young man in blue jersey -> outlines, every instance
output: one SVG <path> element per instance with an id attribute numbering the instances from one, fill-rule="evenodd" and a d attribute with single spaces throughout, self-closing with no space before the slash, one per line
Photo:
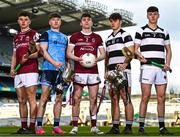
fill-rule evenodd
<path id="1" fill-rule="evenodd" d="M 135 39 L 135 51 L 138 56 L 141 63 L 141 72 L 140 77 L 142 96 L 140 104 L 139 121 L 139 132 L 140 134 L 144 134 L 145 132 L 144 128 L 147 109 L 147 105 L 150 98 L 152 84 L 155 84 L 155 86 L 157 97 L 157 108 L 158 114 L 159 128 L 159 132 L 162 136 L 163 135 L 169 134 L 168 130 L 165 127 L 164 119 L 165 115 L 165 105 L 167 81 L 167 76 L 166 71 L 170 70 L 170 65 L 172 53 L 171 54 L 171 49 L 169 35 L 165 30 L 161 28 L 157 25 L 159 17 L 159 12 L 157 7 L 152 6 L 147 9 L 147 12 L 148 24 L 142 27 L 136 32 Z M 165 65 L 162 69 L 157 67 L 150 64 L 151 60 L 152 61 Z M 140 47 L 140 53 L 138 50 Z"/>
<path id="2" fill-rule="evenodd" d="M 63 69 L 67 62 L 66 61 L 66 50 L 68 42 L 67 36 L 60 32 L 61 20 L 61 16 L 57 13 L 52 13 L 51 15 L 50 13 L 49 21 L 50 29 L 44 33 L 42 35 L 39 40 L 44 59 L 42 66 L 42 72 L 40 80 L 40 84 L 42 85 L 42 92 L 40 100 L 38 107 L 37 118 L 37 125 L 36 134 L 45 134 L 45 132 L 43 128 L 42 127 L 43 118 L 46 106 L 51 90 L 54 86 L 57 86 L 54 84 L 61 83 L 62 81 L 62 77 L 61 75 L 57 78 L 60 69 L 61 70 L 63 71 Z M 54 127 L 52 131 L 53 134 L 63 134 L 64 132 L 59 126 L 62 102 L 62 95 L 61 93 L 57 93 L 53 110 L 54 114 Z"/>
<path id="3" fill-rule="evenodd" d="M 126 63 L 127 59 L 122 53 L 122 48 L 126 47 L 133 52 L 134 52 L 134 44 L 131 36 L 125 31 L 121 28 L 122 20 L 122 16 L 118 13 L 114 13 L 110 15 L 109 19 L 111 27 L 113 31 L 109 36 L 106 41 L 106 52 L 105 71 L 105 79 L 108 79 L 108 75 L 115 70 L 118 69 L 119 72 L 121 72 L 127 76 L 126 78 L 128 82 L 128 86 L 127 88 L 117 89 L 119 91 L 115 91 L 115 89 L 113 89 L 111 85 L 109 86 L 111 87 L 109 91 L 109 92 L 111 99 L 111 110 L 113 127 L 111 129 L 107 134 L 118 134 L 120 133 L 119 129 L 120 111 L 119 103 L 120 95 L 123 100 L 125 108 L 126 126 L 124 130 L 123 131 L 124 134 L 130 134 L 132 133 L 132 129 L 133 117 L 134 111 L 133 106 L 131 101 L 127 103 L 127 99 L 125 90 L 129 89 L 128 90 L 129 94 L 131 93 L 131 68 L 130 63 Z M 116 83 L 111 83 L 111 84 L 115 84 Z"/>

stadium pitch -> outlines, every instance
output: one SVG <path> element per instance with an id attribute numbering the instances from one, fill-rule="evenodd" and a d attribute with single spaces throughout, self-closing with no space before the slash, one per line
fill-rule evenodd
<path id="1" fill-rule="evenodd" d="M 62 128 L 65 132 L 65 134 L 63 135 L 54 135 L 51 133 L 52 129 L 52 127 L 48 126 L 44 128 L 46 130 L 46 134 L 44 135 L 28 135 L 22 134 L 24 135 L 18 134 L 12 134 L 16 132 L 19 127 L 15 127 L 10 126 L 12 127 L 0 127 L 0 137 L 18 137 L 22 136 L 29 137 L 35 136 L 40 137 L 60 136 L 71 137 L 76 137 L 74 136 L 81 137 L 91 137 L 91 136 L 95 137 L 108 136 L 106 137 L 123 136 L 133 137 L 140 136 L 151 136 L 155 137 L 160 136 L 158 131 L 159 131 L 158 127 L 146 127 L 145 129 L 147 134 L 145 135 L 139 135 L 138 132 L 138 127 L 133 127 L 133 134 L 131 135 L 126 135 L 121 133 L 120 135 L 105 135 L 107 134 L 101 135 L 94 135 L 90 133 L 90 127 L 85 126 L 79 127 L 79 131 L 77 135 L 70 135 L 69 132 L 70 131 L 72 127 L 70 126 L 62 126 Z M 169 133 L 173 133 L 173 135 L 168 135 L 172 137 L 175 136 L 175 137 L 180 136 L 180 127 L 169 127 L 171 128 L 166 128 L 171 132 Z M 108 126 L 99 127 L 99 129 L 105 133 L 109 131 L 111 127 L 109 126 Z M 120 131 L 124 130 L 123 129 L 123 127 L 120 127 Z M 165 137 L 164 135 L 163 137 Z"/>

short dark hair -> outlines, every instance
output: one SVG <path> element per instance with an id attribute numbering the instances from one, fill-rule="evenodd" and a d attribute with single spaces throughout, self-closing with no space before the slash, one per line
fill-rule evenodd
<path id="1" fill-rule="evenodd" d="M 88 13 L 83 13 L 81 17 L 82 20 L 83 17 L 87 17 L 92 18 L 90 14 Z"/>
<path id="2" fill-rule="evenodd" d="M 109 17 L 109 20 L 113 19 L 111 20 L 118 20 L 116 19 L 121 20 L 122 20 L 122 16 L 118 13 L 114 12 L 116 13 L 112 13 Z"/>
<path id="3" fill-rule="evenodd" d="M 159 12 L 158 8 L 154 6 L 150 6 L 147 10 L 147 12 Z"/>
<path id="4" fill-rule="evenodd" d="M 59 13 L 55 12 L 51 13 L 49 15 L 49 20 L 53 18 L 61 18 L 61 15 Z"/>
<path id="5" fill-rule="evenodd" d="M 30 20 L 31 18 L 31 14 L 30 13 L 26 11 L 23 11 L 18 14 L 18 19 L 20 16 L 29 17 Z"/>

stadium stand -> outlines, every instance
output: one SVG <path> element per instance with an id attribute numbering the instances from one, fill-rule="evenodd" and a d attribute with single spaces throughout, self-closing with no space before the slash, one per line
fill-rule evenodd
<path id="1" fill-rule="evenodd" d="M 0 49 L 0 64 L 5 63 L 6 64 L 10 64 L 12 52 L 13 51 L 12 46 L 12 41 L 13 37 L 9 36 L 10 37 L 4 36 L 0 36 L 0 42 L 1 40 Z"/>
<path id="2" fill-rule="evenodd" d="M 0 112 L 0 121 L 2 121 L 2 118 L 7 118 L 6 120 L 4 119 L 5 125 L 13 125 L 20 124 L 18 119 L 19 117 L 17 109 L 17 104 L 5 104 L 12 102 L 17 102 L 15 90 L 13 84 L 13 79 L 9 76 L 11 57 L 13 51 L 12 46 L 13 37 L 19 29 L 17 22 L 17 14 L 22 11 L 28 11 L 32 16 L 32 21 L 31 28 L 38 30 L 41 33 L 49 27 L 48 23 L 48 19 L 47 15 L 52 12 L 60 12 L 62 19 L 62 24 L 61 31 L 66 34 L 69 35 L 81 29 L 79 25 L 80 18 L 83 12 L 87 12 L 91 14 L 93 18 L 94 23 L 93 30 L 96 31 L 105 30 L 110 28 L 109 23 L 108 17 L 110 13 L 106 12 L 108 11 L 107 6 L 101 3 L 90 0 L 84 0 L 80 2 L 80 4 L 78 0 L 33 0 L 0 0 L 0 11 L 1 9 L 0 16 L 1 20 L 0 21 L 0 100 L 1 104 L 0 106 L 3 111 Z M 132 20 L 133 15 L 129 12 L 121 9 L 117 12 L 123 13 L 124 21 L 122 26 L 131 26 L 136 24 Z M 66 124 L 70 121 L 71 117 L 70 115 L 67 116 L 67 112 L 70 114 L 71 107 L 69 106 L 64 108 L 66 113 L 63 113 L 62 116 L 64 117 L 62 123 Z M 109 104 L 104 107 L 100 118 L 102 120 L 110 116 L 102 116 L 106 111 L 105 107 L 110 107 Z M 50 113 L 51 115 L 52 105 L 49 105 L 47 113 Z M 41 92 L 40 87 L 37 91 L 37 98 L 39 98 Z M 88 94 L 84 93 L 83 101 L 88 98 Z M 86 106 L 83 111 L 88 112 L 88 108 Z M 84 123 L 87 122 L 87 115 L 86 113 Z M 107 96 L 105 99 L 109 99 Z M 85 106 L 90 104 L 85 104 Z M 100 96 L 100 94 L 97 95 Z M 14 115 L 11 114 L 14 113 Z"/>

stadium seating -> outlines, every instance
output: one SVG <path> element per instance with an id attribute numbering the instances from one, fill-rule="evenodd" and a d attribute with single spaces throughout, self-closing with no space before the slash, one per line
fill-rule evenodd
<path id="1" fill-rule="evenodd" d="M 0 62 L 3 63 L 10 64 L 12 52 L 13 51 L 12 46 L 13 48 L 12 44 L 13 38 L 11 37 L 6 37 L 0 36 L 0 42 L 1 40 L 0 49 Z"/>

